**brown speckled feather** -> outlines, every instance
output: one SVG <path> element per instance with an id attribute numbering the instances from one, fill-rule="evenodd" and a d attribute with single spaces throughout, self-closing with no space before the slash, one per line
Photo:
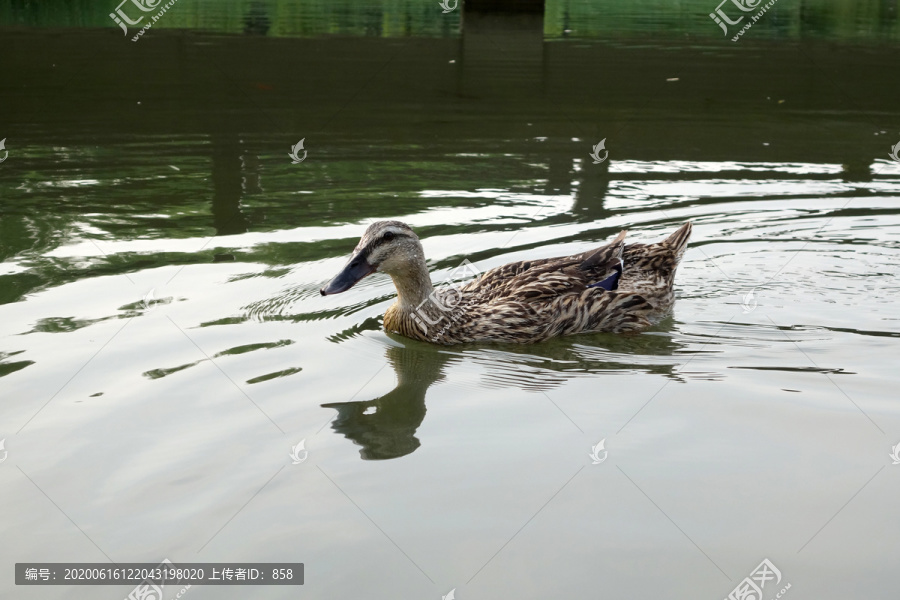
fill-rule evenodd
<path id="1" fill-rule="evenodd" d="M 536 342 L 563 335 L 594 331 L 633 332 L 647 327 L 670 310 L 674 301 L 673 283 L 675 271 L 685 251 L 691 232 L 691 224 L 687 223 L 665 240 L 654 244 L 624 244 L 625 232 L 620 233 L 612 242 L 595 250 L 570 256 L 511 263 L 491 269 L 462 287 L 440 286 L 432 292 L 427 283 L 428 293 L 416 296 L 404 278 L 390 271 L 401 296 L 385 313 L 384 328 L 405 336 L 441 344 L 454 344 L 479 341 Z M 622 269 L 617 288 L 613 292 L 594 285 L 615 274 L 620 264 Z M 415 303 L 407 301 L 409 296 L 415 296 Z M 364 247 L 365 235 L 358 248 Z M 376 237 L 377 231 L 366 236 Z"/>

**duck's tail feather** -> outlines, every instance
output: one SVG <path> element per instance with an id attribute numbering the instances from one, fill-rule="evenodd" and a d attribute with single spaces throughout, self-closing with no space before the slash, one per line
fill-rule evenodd
<path id="1" fill-rule="evenodd" d="M 661 243 L 670 249 L 674 257 L 676 266 L 679 263 L 686 250 L 692 230 L 692 223 L 688 221 Z"/>

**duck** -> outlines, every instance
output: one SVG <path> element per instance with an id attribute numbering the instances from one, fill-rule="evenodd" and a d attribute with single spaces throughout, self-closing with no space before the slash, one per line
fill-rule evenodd
<path id="1" fill-rule="evenodd" d="M 441 345 L 452 345 L 476 342 L 536 343 L 561 336 L 592 332 L 639 333 L 657 322 L 671 311 L 675 301 L 674 286 L 675 272 L 685 252 L 693 226 L 689 221 L 658 243 L 625 243 L 627 231 L 622 231 L 606 245 L 569 256 L 517 261 L 479 273 L 472 263 L 464 261 L 462 270 L 472 275 L 468 282 L 432 284 L 421 241 L 409 225 L 398 220 L 376 221 L 368 226 L 343 269 L 319 290 L 322 296 L 343 293 L 369 275 L 382 272 L 392 278 L 398 297 L 386 310 L 383 320 L 384 330 L 406 337 Z"/>

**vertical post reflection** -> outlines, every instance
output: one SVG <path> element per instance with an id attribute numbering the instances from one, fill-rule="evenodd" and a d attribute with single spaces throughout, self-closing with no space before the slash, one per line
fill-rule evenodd
<path id="1" fill-rule="evenodd" d="M 243 180 L 240 142 L 236 134 L 217 134 L 212 137 L 212 171 L 211 175 L 213 186 L 212 212 L 216 235 L 229 235 L 247 232 L 250 223 L 242 212 L 240 204 L 243 191 Z"/>
<path id="2" fill-rule="evenodd" d="M 462 49 L 462 93 L 476 97 L 507 100 L 513 107 L 520 102 L 522 94 L 535 94 L 540 92 L 543 78 L 544 52 L 543 32 L 544 28 L 544 12 L 530 13 L 482 12 L 474 9 L 467 2 L 463 16 L 461 41 Z"/>

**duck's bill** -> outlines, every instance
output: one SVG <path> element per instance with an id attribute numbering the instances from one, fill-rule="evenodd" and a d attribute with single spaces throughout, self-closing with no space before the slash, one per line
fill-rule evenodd
<path id="1" fill-rule="evenodd" d="M 375 267 L 371 265 L 364 259 L 359 258 L 350 261 L 344 269 L 339 273 L 325 286 L 319 291 L 323 296 L 341 293 L 349 289 L 362 279 L 375 271 Z"/>

